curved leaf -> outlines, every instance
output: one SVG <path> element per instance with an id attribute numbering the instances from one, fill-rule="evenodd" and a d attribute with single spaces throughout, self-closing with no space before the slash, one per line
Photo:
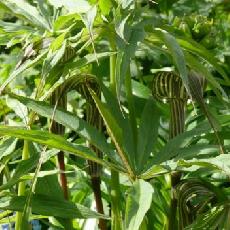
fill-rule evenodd
<path id="1" fill-rule="evenodd" d="M 104 136 L 102 133 L 82 119 L 68 112 L 65 112 L 57 109 L 54 113 L 54 108 L 48 104 L 44 102 L 38 101 L 28 98 L 12 94 L 10 94 L 10 96 L 16 99 L 40 115 L 48 118 L 53 119 L 59 123 L 75 131 L 81 136 L 97 147 L 99 149 L 105 154 L 109 156 L 114 162 L 118 163 L 116 158 L 115 157 L 115 153 L 112 147 L 106 140 Z"/>
<path id="2" fill-rule="evenodd" d="M 50 147 L 69 152 L 78 156 L 82 158 L 96 162 L 105 166 L 105 167 L 109 167 L 115 169 L 113 170 L 123 171 L 123 169 L 116 164 L 111 163 L 103 160 L 97 157 L 96 154 L 91 151 L 87 148 L 83 146 L 77 145 L 75 145 L 69 142 L 62 137 L 58 135 L 52 134 L 48 132 L 44 131 L 32 130 L 26 130 L 21 128 L 9 126 L 4 126 L 0 125 L 0 131 L 1 135 L 4 135 L 16 137 L 22 139 L 28 140 L 39 143 L 43 145 L 46 145 Z"/>
<path id="3" fill-rule="evenodd" d="M 79 204 L 75 204 L 71 202 L 65 200 L 60 199 L 55 199 L 54 197 L 43 195 L 33 195 L 31 204 L 33 213 L 49 216 L 54 216 L 64 218 L 78 218 L 82 219 L 91 218 L 99 218 L 108 219 L 108 217 L 104 215 L 95 212 L 86 207 L 83 206 Z M 24 196 L 16 196 L 18 197 L 13 197 L 9 202 L 3 203 L 0 204 L 0 208 L 4 210 L 23 211 L 23 208 L 26 201 L 26 197 Z"/>

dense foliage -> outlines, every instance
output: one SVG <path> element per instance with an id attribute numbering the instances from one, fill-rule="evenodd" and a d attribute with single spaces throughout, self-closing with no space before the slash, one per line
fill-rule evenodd
<path id="1" fill-rule="evenodd" d="M 230 229 L 230 185 L 229 181 L 230 159 L 229 155 L 230 143 L 230 105 L 229 101 L 230 71 L 230 5 L 227 0 L 127 0 L 0 0 L 0 163 L 0 224 L 8 229 L 83 229 L 142 230 L 211 229 L 226 230 Z"/>

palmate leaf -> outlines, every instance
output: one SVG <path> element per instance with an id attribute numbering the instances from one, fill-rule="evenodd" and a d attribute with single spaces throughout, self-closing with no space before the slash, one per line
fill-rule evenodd
<path id="1" fill-rule="evenodd" d="M 115 118 L 107 106 L 100 101 L 100 100 L 92 90 L 90 90 L 91 94 L 100 113 L 103 119 L 109 134 L 116 147 L 118 153 L 128 173 L 131 178 L 135 178 L 134 167 L 133 168 L 134 163 L 133 159 L 131 159 L 127 152 L 126 152 L 122 143 L 123 143 L 123 135 L 122 128 L 118 123 L 117 125 L 116 120 Z"/>
<path id="2" fill-rule="evenodd" d="M 128 195 L 126 201 L 125 222 L 125 229 L 130 230 L 139 230 L 139 228 L 144 218 L 146 213 L 150 207 L 151 205 L 153 192 L 154 192 L 153 188 L 149 183 L 144 181 L 145 180 L 137 180 L 133 185 L 128 191 Z"/>
<path id="3" fill-rule="evenodd" d="M 189 144 L 193 138 L 198 138 L 201 134 L 208 133 L 210 132 L 211 128 L 210 124 L 206 121 L 204 121 L 198 125 L 193 129 L 185 132 L 168 141 L 166 145 L 156 154 L 150 162 L 146 165 L 145 170 L 140 176 L 140 177 L 144 179 L 148 179 L 152 177 L 160 172 L 165 173 L 166 171 L 162 169 L 156 171 L 156 166 L 163 163 L 164 162 L 166 162 L 166 167 L 167 165 L 167 161 L 175 157 L 179 153 L 181 158 L 183 159 L 183 148 L 184 148 L 189 145 Z M 221 115 L 217 117 L 217 118 L 220 123 L 222 127 L 229 125 L 230 121 L 230 116 L 226 115 Z M 186 148 L 184 153 L 186 158 L 187 153 Z M 209 144 L 206 148 L 210 148 Z M 190 154 L 191 154 L 189 150 L 188 148 L 189 155 Z M 172 166 L 176 168 L 176 165 Z M 204 146 L 201 147 L 204 148 Z M 169 169 L 170 171 L 170 166 Z"/>
<path id="4" fill-rule="evenodd" d="M 122 136 L 120 143 L 121 148 L 122 148 L 125 156 L 127 152 L 127 157 L 129 158 L 133 168 L 135 168 L 136 167 L 135 162 L 135 157 L 136 141 L 134 141 L 134 136 L 132 130 L 130 118 L 129 119 L 128 115 L 123 112 L 121 107 L 119 104 L 117 97 L 113 95 L 113 93 L 102 84 L 101 85 L 106 107 L 113 117 L 115 123 L 118 124 L 119 128 L 121 128 Z"/>
<path id="5" fill-rule="evenodd" d="M 122 87 L 123 83 L 124 84 L 126 77 L 127 71 L 129 71 L 130 65 L 130 61 L 134 56 L 135 52 L 137 48 L 137 44 L 138 42 L 143 40 L 145 35 L 144 28 L 144 22 L 140 22 L 132 26 L 127 26 L 127 31 L 125 30 L 125 26 L 119 33 L 119 35 L 123 37 L 123 41 L 118 45 L 122 47 L 116 58 L 116 73 L 115 71 L 116 77 L 116 90 L 118 98 L 119 99 L 120 99 Z M 127 19 L 123 19 L 123 21 L 125 24 Z"/>
<path id="6" fill-rule="evenodd" d="M 91 152 L 92 151 L 87 148 L 79 145 L 75 145 L 69 142 L 62 137 L 58 135 L 52 134 L 48 132 L 44 131 L 31 130 L 27 130 L 17 127 L 8 126 L 4 126 L 0 125 L 0 131 L 1 135 L 5 135 L 14 137 L 31 141 L 39 143 L 43 145 L 47 145 L 49 147 L 54 148 L 74 154 L 82 158 L 96 162 L 106 167 L 109 167 L 115 170 L 122 171 L 120 167 L 117 165 L 110 162 L 107 162 L 97 157 L 95 153 Z"/>
<path id="7" fill-rule="evenodd" d="M 52 197 L 54 196 L 40 195 L 33 195 L 31 200 L 32 212 L 38 214 L 49 216 L 52 216 L 64 218 L 71 218 L 69 219 L 76 218 L 84 219 L 89 218 L 104 218 L 102 219 L 109 218 L 104 215 L 95 212 L 86 207 L 83 206 L 79 204 L 75 204 L 71 202 L 67 201 L 63 199 Z M 24 196 L 17 196 L 4 203 L 2 202 L 0 205 L 0 209 L 4 210 L 23 211 L 23 208 L 26 201 L 26 197 Z"/>
<path id="8" fill-rule="evenodd" d="M 5 7 L 17 16 L 20 17 L 25 18 L 31 23 L 41 29 L 50 31 L 51 29 L 49 23 L 45 19 L 34 6 L 30 5 L 27 1 L 23 0 L 5 0 L 0 2 L 0 7 Z"/>
<path id="9" fill-rule="evenodd" d="M 68 112 L 57 109 L 56 109 L 54 113 L 54 108 L 50 105 L 44 102 L 38 101 L 24 97 L 16 95 L 10 94 L 11 96 L 19 101 L 35 112 L 42 116 L 44 116 L 48 118 L 53 119 L 59 123 L 77 132 L 80 136 L 84 138 L 94 145 L 110 158 L 114 163 L 115 161 L 117 165 L 122 165 L 117 160 L 117 158 L 115 158 L 115 153 L 112 146 L 108 144 L 104 135 L 94 127 L 88 124 L 87 122 L 80 118 L 75 115 Z"/>

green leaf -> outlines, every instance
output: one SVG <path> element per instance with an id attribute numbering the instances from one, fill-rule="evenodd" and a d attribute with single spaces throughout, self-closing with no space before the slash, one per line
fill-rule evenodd
<path id="1" fill-rule="evenodd" d="M 154 102 L 152 98 L 147 101 L 141 117 L 140 126 L 138 130 L 138 134 L 137 151 L 136 162 L 139 173 L 142 169 L 143 171 L 143 166 L 147 161 L 150 154 L 152 152 L 153 146 L 157 139 L 160 115 L 157 107 Z"/>
<path id="2" fill-rule="evenodd" d="M 99 6 L 101 10 L 102 14 L 107 15 L 109 14 L 111 7 L 112 9 L 112 4 L 111 0 L 105 0 L 107 1 L 101 0 L 99 0 Z"/>
<path id="3" fill-rule="evenodd" d="M 214 115 L 211 112 L 206 104 L 205 104 L 202 91 L 202 86 L 199 82 L 198 80 L 200 76 L 199 75 L 198 73 L 193 70 L 191 70 L 189 74 L 189 84 L 191 91 L 193 99 L 196 101 L 207 118 L 216 136 L 216 138 L 220 147 L 220 153 L 224 153 L 225 151 L 222 143 L 218 133 L 221 129 L 221 127 L 218 121 Z"/>
<path id="4" fill-rule="evenodd" d="M 183 133 L 168 141 L 166 145 L 155 155 L 149 164 L 150 168 L 146 170 L 146 172 L 142 175 L 149 174 L 150 176 L 152 168 L 154 170 L 155 166 L 171 159 L 177 155 L 179 153 L 181 153 L 182 149 L 183 148 L 189 145 L 189 144 L 193 138 L 197 138 L 200 135 L 205 133 L 209 133 L 211 129 L 210 124 L 206 121 L 205 121 L 196 126 L 193 130 L 186 131 Z M 230 116 L 225 115 L 221 115 L 217 117 L 218 120 L 222 126 L 226 126 L 230 124 Z M 182 154 L 181 157 L 183 157 Z"/>
<path id="5" fill-rule="evenodd" d="M 219 149 L 218 145 L 200 144 L 195 144 L 197 145 L 188 146 L 190 147 L 178 149 L 177 156 L 176 155 L 175 160 L 184 159 L 190 159 L 194 157 L 204 158 L 206 154 L 213 155 L 214 153 L 217 154 Z M 204 157 L 202 156 L 203 154 L 204 156 Z"/>
<path id="6" fill-rule="evenodd" d="M 204 167 L 212 169 L 223 172 L 224 173 L 227 175 L 229 174 L 230 164 L 230 159 L 229 154 L 221 154 L 216 157 L 205 159 L 199 159 L 185 160 L 181 160 L 178 162 L 178 166 L 181 167 L 190 167 L 196 165 L 194 166 Z"/>
<path id="7" fill-rule="evenodd" d="M 93 24 L 97 14 L 97 7 L 96 5 L 92 7 L 86 12 L 86 13 L 82 15 L 82 21 L 83 21 L 85 25 L 87 30 L 89 31 L 90 37 L 90 41 L 91 41 L 94 53 L 97 63 L 98 63 L 97 54 L 95 49 L 93 32 Z"/>
<path id="8" fill-rule="evenodd" d="M 38 163 L 39 157 L 38 153 L 35 153 L 32 157 L 27 160 L 24 160 L 20 162 L 16 169 L 14 174 L 7 183 L 4 184 L 0 186 L 0 190 L 2 190 L 10 188 L 14 185 L 19 181 L 21 177 L 28 173 L 34 168 L 35 168 Z"/>
<path id="9" fill-rule="evenodd" d="M 122 144 L 123 136 L 121 126 L 118 125 L 120 124 L 117 124 L 116 120 L 113 115 L 110 111 L 105 104 L 103 104 L 92 90 L 90 90 L 91 94 L 100 113 L 103 119 L 106 126 L 108 132 L 110 136 L 116 147 L 118 153 L 130 176 L 133 177 L 134 177 L 135 174 L 133 170 L 133 159 L 130 159 L 130 156 L 124 151 L 124 147 Z"/>
<path id="10" fill-rule="evenodd" d="M 176 67 L 178 70 L 180 74 L 180 75 L 189 95 L 191 95 L 189 85 L 188 76 L 184 54 L 182 50 L 175 37 L 174 37 L 166 31 L 158 28 L 154 30 L 154 35 L 158 37 L 160 40 L 164 42 L 171 54 Z"/>
<path id="11" fill-rule="evenodd" d="M 56 109 L 54 113 L 54 108 L 48 104 L 44 102 L 38 101 L 24 97 L 11 94 L 11 97 L 15 98 L 26 106 L 42 116 L 44 116 L 51 119 L 52 118 L 59 123 L 75 131 L 84 138 L 94 145 L 115 162 L 120 165 L 114 156 L 115 154 L 113 149 L 111 145 L 107 143 L 107 142 L 104 136 L 94 127 L 88 124 L 87 122 L 73 114 Z"/>
<path id="12" fill-rule="evenodd" d="M 47 5 L 47 3 L 42 0 L 37 0 L 37 6 L 39 11 L 48 24 L 49 28 L 52 28 L 52 24 L 51 19 L 53 19 L 51 11 L 49 5 Z"/>
<path id="13" fill-rule="evenodd" d="M 145 180 L 137 180 L 133 185 L 130 189 L 129 188 L 128 195 L 126 200 L 125 221 L 125 229 L 128 230 L 139 230 L 139 228 L 145 216 L 151 205 L 153 192 L 154 192 L 153 188 L 149 183 L 144 181 Z"/>
<path id="14" fill-rule="evenodd" d="M 190 142 L 194 137 L 194 136 L 201 135 L 201 134 L 209 132 L 211 128 L 207 121 L 206 122 L 201 125 L 200 125 L 189 131 L 186 131 L 183 133 L 168 141 L 166 145 L 161 149 L 159 153 L 156 154 L 153 159 L 154 164 L 159 164 L 172 158 L 176 155 L 177 155 L 178 149 L 182 148 L 189 144 Z"/>
<path id="15" fill-rule="evenodd" d="M 121 171 L 119 167 L 113 163 L 107 162 L 97 157 L 96 154 L 87 148 L 83 146 L 73 144 L 67 141 L 62 137 L 58 135 L 52 134 L 45 131 L 29 130 L 21 129 L 17 127 L 8 126 L 4 126 L 0 125 L 0 131 L 1 135 L 4 135 L 16 137 L 22 139 L 28 140 L 39 143 L 43 145 L 46 145 L 50 147 L 69 152 L 78 156 L 85 159 L 90 160 L 103 165 L 106 167 L 110 167 L 114 169 L 115 170 Z"/>
<path id="16" fill-rule="evenodd" d="M 71 13 L 86 13 L 90 8 L 91 7 L 88 1 L 86 0 L 79 0 L 75 1 L 71 0 L 64 0 L 66 1 L 60 0 L 48 0 L 50 4 L 57 8 L 65 6 L 64 7 Z"/>
<path id="17" fill-rule="evenodd" d="M 132 84 L 133 88 L 132 90 L 134 95 L 138 97 L 147 99 L 152 96 L 151 90 L 149 89 L 150 88 L 137 81 L 133 80 L 132 79 Z"/>
<path id="18" fill-rule="evenodd" d="M 123 151 L 126 153 L 130 160 L 130 163 L 132 163 L 134 169 L 135 161 L 135 155 L 136 141 L 134 141 L 132 129 L 130 120 L 131 120 L 128 115 L 123 112 L 122 111 L 121 104 L 120 106 L 117 97 L 113 95 L 113 93 L 102 84 L 101 85 L 101 86 L 103 94 L 105 100 L 106 108 L 113 115 L 113 119 L 115 119 L 115 123 L 117 123 L 119 127 L 122 131 L 122 136 L 120 146 L 122 146 Z"/>
<path id="19" fill-rule="evenodd" d="M 58 177 L 55 175 L 46 175 L 37 179 L 35 193 L 38 195 L 44 195 L 51 196 L 56 199 L 64 199 L 63 192 L 63 191 L 58 181 Z M 53 171 L 55 167 L 51 162 L 46 162 L 46 163 L 42 165 L 41 170 L 47 170 L 49 171 L 47 172 Z M 42 173 L 42 171 L 40 171 L 40 173 L 38 174 Z"/>
<path id="20" fill-rule="evenodd" d="M 0 7 L 2 5 L 6 7 L 15 14 L 15 15 L 19 17 L 26 18 L 31 23 L 35 25 L 44 30 L 44 29 L 50 31 L 51 29 L 49 23 L 45 19 L 37 10 L 34 6 L 30 5 L 27 1 L 23 0 L 5 0 L 0 3 Z"/>
<path id="21" fill-rule="evenodd" d="M 6 86 L 20 74 L 26 70 L 34 66 L 40 62 L 47 53 L 47 51 L 45 51 L 43 52 L 35 58 L 36 59 L 26 61 L 24 64 L 20 65 L 20 67 L 15 69 L 6 80 L 0 87 L 0 94 L 2 93 Z"/>
<path id="22" fill-rule="evenodd" d="M 55 22 L 54 23 L 54 29 L 55 31 L 63 29 L 66 29 L 67 26 L 72 25 L 70 24 L 75 22 L 73 21 L 80 20 L 81 20 L 80 16 L 78 14 L 74 13 L 70 14 L 64 15 L 59 16 Z"/>
<path id="23" fill-rule="evenodd" d="M 79 204 L 75 204 L 71 202 L 67 201 L 63 199 L 58 199 L 51 196 L 41 195 L 33 195 L 31 200 L 32 212 L 34 213 L 48 216 L 52 216 L 72 219 L 73 218 L 87 219 L 88 218 L 109 218 L 104 215 L 95 212 Z M 0 204 L 0 208 L 4 210 L 22 211 L 26 201 L 26 197 L 24 196 L 19 196 L 17 197 L 13 197 L 10 201 L 3 203 Z"/>
<path id="24" fill-rule="evenodd" d="M 86 14 L 82 16 L 82 19 L 86 27 L 91 34 L 92 34 L 92 30 L 94 21 L 97 13 L 97 9 L 96 5 L 92 7 L 87 12 Z"/>
<path id="25" fill-rule="evenodd" d="M 29 26 L 25 26 L 18 23 L 7 22 L 0 20 L 0 27 L 4 32 L 9 33 L 18 34 L 16 35 L 20 34 L 23 35 L 28 32 L 33 33 L 36 31 L 31 27 Z"/>
<path id="26" fill-rule="evenodd" d="M 13 138 L 8 138 L 6 139 L 2 139 L 0 142 L 0 160 L 4 157 L 9 155 L 10 154 L 14 151 L 17 143 L 17 139 Z"/>
<path id="27" fill-rule="evenodd" d="M 195 55 L 199 55 L 201 57 L 205 60 L 209 62 L 224 78 L 227 85 L 230 85 L 230 81 L 229 78 L 223 69 L 220 65 L 218 59 L 211 53 L 203 47 L 203 46 L 196 42 L 191 39 L 182 37 L 184 38 L 177 38 L 177 40 L 181 47 L 195 54 Z"/>
<path id="28" fill-rule="evenodd" d="M 65 73 L 69 73 L 69 71 L 73 72 L 77 70 L 78 72 L 79 70 L 79 68 L 89 64 L 96 61 L 110 56 L 116 54 L 115 52 L 104 52 L 100 53 L 97 53 L 96 57 L 95 54 L 88 54 L 81 58 L 80 59 L 78 58 L 75 59 L 69 63 L 66 63 L 64 67 L 63 65 Z"/>
<path id="29" fill-rule="evenodd" d="M 116 87 L 117 95 L 118 99 L 120 99 L 122 88 L 123 85 L 127 76 L 126 75 L 130 68 L 130 59 L 134 57 L 138 42 L 142 41 L 144 39 L 145 35 L 144 26 L 144 22 L 140 21 L 142 22 L 138 23 L 131 27 L 132 26 L 127 26 L 127 31 L 123 28 L 119 28 L 119 36 L 123 36 L 123 42 L 120 42 L 119 46 L 121 46 L 120 50 L 122 50 L 117 54 L 116 61 L 116 73 L 115 71 L 116 77 Z"/>
<path id="30" fill-rule="evenodd" d="M 45 60 L 44 61 L 42 69 L 42 74 L 47 77 L 52 69 L 56 66 L 64 55 L 66 48 L 66 40 L 64 40 L 65 34 L 62 34 L 51 43 L 50 48 L 50 49 Z"/>
<path id="31" fill-rule="evenodd" d="M 12 98 L 7 97 L 6 99 L 6 103 L 8 107 L 12 109 L 18 117 L 22 119 L 23 123 L 26 124 L 28 123 L 28 110 L 26 106 L 16 100 Z"/>

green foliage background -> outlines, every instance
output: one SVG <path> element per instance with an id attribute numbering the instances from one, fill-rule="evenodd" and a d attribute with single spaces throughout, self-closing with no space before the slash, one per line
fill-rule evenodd
<path id="1" fill-rule="evenodd" d="M 230 72 L 230 6 L 226 0 L 164 0 L 159 1 L 135 0 L 5 0 L 0 2 L 0 174 L 0 224 L 8 224 L 18 229 L 30 229 L 31 220 L 38 220 L 42 229 L 110 229 L 114 230 L 211 229 L 228 230 L 230 225 L 230 186 L 229 182 L 230 116 L 229 102 Z M 169 140 L 170 109 L 167 103 L 155 99 L 152 95 L 153 79 L 162 71 L 175 71 L 180 77 L 190 98 L 186 104 L 185 132 Z M 74 84 L 81 76 L 86 77 L 83 93 L 70 90 L 67 94 L 67 108 L 61 108 L 58 104 L 50 105 L 49 101 L 52 94 L 61 87 Z M 104 212 L 99 214 L 95 201 L 87 160 L 95 162 L 102 166 L 100 186 Z M 61 173 L 56 164 L 56 155 L 63 150 L 65 157 L 65 169 L 69 198 L 65 200 L 59 178 Z M 189 75 L 191 69 L 208 81 L 203 96 L 191 94 L 199 85 L 192 86 Z M 87 120 L 87 113 L 91 105 L 98 110 L 103 121 L 102 130 Z M 100 87 L 101 95 L 96 94 L 94 89 L 89 87 L 87 76 L 94 76 Z M 51 127 L 54 120 L 66 128 L 63 136 L 51 132 Z M 173 188 L 171 181 L 173 172 L 180 172 L 182 176 L 178 184 Z M 170 207 L 172 196 L 177 198 L 177 207 L 174 211 Z M 174 224 L 175 228 L 170 225 L 172 214 Z M 98 157 L 97 150 L 103 154 L 103 158 Z M 64 97 L 64 93 L 60 91 L 60 98 Z M 88 98 L 82 96 L 86 92 Z M 96 115 L 91 112 L 93 119 Z M 97 223 L 104 223 L 104 227 Z"/>

